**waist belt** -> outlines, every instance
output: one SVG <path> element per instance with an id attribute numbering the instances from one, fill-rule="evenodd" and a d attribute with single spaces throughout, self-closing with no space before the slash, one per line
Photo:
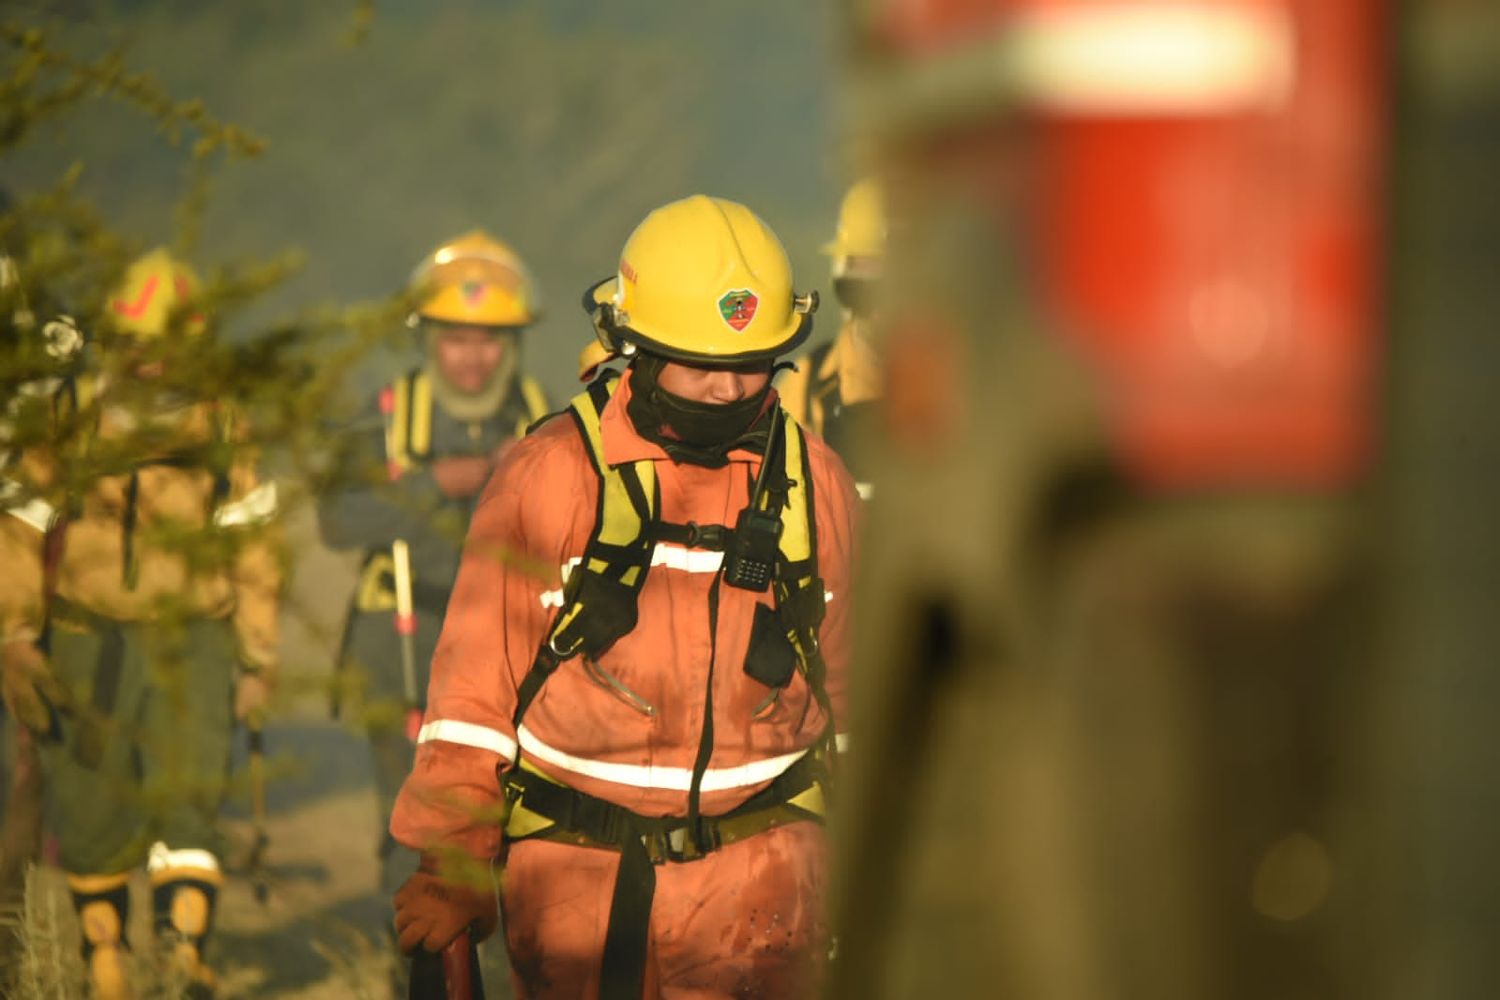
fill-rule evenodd
<path id="1" fill-rule="evenodd" d="M 102 634 L 117 629 L 128 623 L 122 620 L 103 615 L 75 602 L 54 594 L 50 598 L 47 605 L 48 624 L 60 624 L 73 631 L 84 631 Z"/>
<path id="2" fill-rule="evenodd" d="M 638 998 L 644 968 L 649 924 L 656 880 L 655 865 L 693 861 L 729 844 L 795 821 L 822 822 L 824 815 L 823 766 L 811 750 L 764 789 L 730 812 L 717 816 L 699 816 L 695 824 L 684 817 L 649 817 L 552 781 L 526 765 L 501 773 L 508 809 L 505 831 L 507 840 L 545 839 L 620 851 L 621 857 L 612 898 L 601 968 L 601 1000 Z"/>
<path id="3" fill-rule="evenodd" d="M 381 551 L 371 555 L 364 564 L 356 590 L 355 605 L 358 611 L 369 612 L 395 611 L 396 607 L 394 564 L 389 551 Z M 412 598 L 415 609 L 428 612 L 440 618 L 444 615 L 450 594 L 450 588 L 414 579 L 412 583 Z"/>

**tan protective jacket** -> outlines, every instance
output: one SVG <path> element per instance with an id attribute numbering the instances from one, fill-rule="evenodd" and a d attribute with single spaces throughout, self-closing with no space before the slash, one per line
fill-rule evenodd
<path id="1" fill-rule="evenodd" d="M 803 427 L 820 436 L 825 434 L 825 398 L 836 389 L 842 404 L 849 405 L 867 402 L 880 398 L 882 391 L 882 371 L 874 350 L 862 334 L 855 320 L 849 318 L 826 350 L 816 350 L 798 359 L 796 368 L 783 375 L 777 385 L 782 407 Z"/>
<path id="2" fill-rule="evenodd" d="M 199 403 L 151 417 L 152 453 L 129 455 L 136 420 L 128 410 L 102 406 L 96 433 L 56 454 L 32 449 L 4 474 L 8 495 L 0 528 L 0 639 L 34 638 L 43 627 L 49 581 L 52 594 L 97 615 L 121 621 L 154 620 L 169 612 L 189 617 L 232 617 L 245 663 L 269 670 L 277 665 L 278 613 L 283 576 L 282 549 L 275 484 L 258 479 L 253 448 L 245 444 L 244 426 L 218 405 Z M 68 480 L 87 468 L 123 468 L 120 474 L 100 475 L 88 482 L 82 495 L 68 495 Z M 227 462 L 218 476 L 205 462 L 204 445 L 227 449 Z"/>

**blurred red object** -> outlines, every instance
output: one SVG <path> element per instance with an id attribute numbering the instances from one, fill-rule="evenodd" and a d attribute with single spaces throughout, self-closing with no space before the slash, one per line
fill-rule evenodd
<path id="1" fill-rule="evenodd" d="M 955 141 L 994 151 L 969 160 L 977 183 L 1013 184 L 1014 170 L 983 159 L 1011 156 L 1016 143 L 992 140 L 1025 122 L 1024 244 L 1034 265 L 1036 300 L 1099 374 L 1118 457 L 1134 479 L 1149 487 L 1339 489 L 1356 482 L 1368 466 L 1374 429 L 1373 386 L 1384 307 L 1381 289 L 1387 96 L 1386 6 L 1369 0 L 1180 0 L 1173 2 L 1066 0 L 889 0 L 869 8 L 864 30 L 890 94 L 920 79 L 927 120 L 944 141 L 927 145 L 951 161 Z"/>

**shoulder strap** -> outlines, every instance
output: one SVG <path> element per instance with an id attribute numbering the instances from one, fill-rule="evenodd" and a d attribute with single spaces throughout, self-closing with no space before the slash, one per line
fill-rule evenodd
<path id="1" fill-rule="evenodd" d="M 432 386 L 427 376 L 418 369 L 413 369 L 382 389 L 379 400 L 384 423 L 387 468 L 391 480 L 397 479 L 430 453 L 432 422 Z"/>
<path id="2" fill-rule="evenodd" d="M 540 384 L 530 376 L 522 375 L 519 380 L 520 390 L 529 418 L 528 424 L 535 422 L 549 413 L 549 404 L 545 393 Z"/>
<path id="3" fill-rule="evenodd" d="M 410 399 L 407 443 L 410 456 L 413 462 L 424 462 L 431 454 L 434 399 L 431 378 L 427 372 L 419 369 L 408 374 L 407 379 Z"/>
<path id="4" fill-rule="evenodd" d="M 637 619 L 637 598 L 650 567 L 652 543 L 647 528 L 655 519 L 660 501 L 654 465 L 649 459 L 612 468 L 604 459 L 601 426 L 602 413 L 615 389 L 615 380 L 602 375 L 572 401 L 567 411 L 577 427 L 598 480 L 595 522 L 580 564 L 572 570 L 565 583 L 563 605 L 556 616 L 531 668 L 519 686 L 513 724 L 518 728 L 527 709 L 547 679 L 563 661 L 580 654 L 596 658 L 621 637 L 634 629 Z"/>
<path id="5" fill-rule="evenodd" d="M 211 470 L 213 481 L 210 499 L 209 513 L 210 519 L 228 497 L 231 489 L 230 472 L 234 460 L 235 440 L 238 429 L 238 413 L 231 404 L 217 404 L 211 412 L 219 447 L 212 452 L 216 457 Z"/>
<path id="6" fill-rule="evenodd" d="M 826 690 L 826 667 L 819 641 L 819 630 L 826 614 L 826 599 L 823 581 L 818 571 L 816 511 L 811 463 L 802 429 L 796 423 L 781 416 L 784 424 L 783 445 L 784 467 L 787 484 L 781 511 L 782 531 L 780 546 L 781 561 L 773 587 L 782 623 L 810 689 L 825 716 L 824 742 L 832 742 L 834 723 L 831 702 Z"/>
<path id="7" fill-rule="evenodd" d="M 809 419 L 818 433 L 822 434 L 825 415 L 824 405 L 825 398 L 838 392 L 838 380 L 836 376 L 831 378 L 821 378 L 820 373 L 835 345 L 835 341 L 829 341 L 814 349 L 809 356 L 809 368 L 806 386 L 806 397 L 804 404 Z"/>
<path id="8" fill-rule="evenodd" d="M 521 375 L 514 380 L 515 391 L 508 396 L 504 412 L 515 416 L 515 438 L 524 437 L 551 417 L 567 411 L 551 411 L 545 393 L 538 382 L 529 376 Z"/>
<path id="9" fill-rule="evenodd" d="M 407 444 L 410 389 L 405 377 L 383 387 L 379 395 L 379 404 L 384 430 L 385 454 L 388 478 L 393 481 L 400 478 L 409 467 L 409 458 Z"/>
<path id="10" fill-rule="evenodd" d="M 67 380 L 68 389 L 72 411 L 69 416 L 76 416 L 95 404 L 99 389 L 97 376 L 81 374 Z"/>
<path id="11" fill-rule="evenodd" d="M 803 429 L 783 414 L 777 414 L 783 425 L 781 457 L 786 485 L 781 507 L 782 532 L 779 549 L 785 566 L 781 575 L 797 578 L 816 576 L 816 527 L 813 506 L 813 491 Z"/>

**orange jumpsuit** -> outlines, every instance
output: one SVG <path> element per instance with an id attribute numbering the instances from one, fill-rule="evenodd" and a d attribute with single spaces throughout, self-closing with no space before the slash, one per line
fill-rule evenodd
<path id="1" fill-rule="evenodd" d="M 498 765 L 514 757 L 517 739 L 527 762 L 558 782 L 648 816 L 683 816 L 703 722 L 710 649 L 708 595 L 723 554 L 658 542 L 638 602 L 639 624 L 593 663 L 570 659 L 546 682 L 516 734 L 511 723 L 517 692 L 560 604 L 563 575 L 581 555 L 595 524 L 598 482 L 585 444 L 571 420 L 554 418 L 517 445 L 494 474 L 471 524 L 464 557 L 432 667 L 427 709 L 413 769 L 398 798 L 390 829 L 398 840 L 414 848 L 457 847 L 478 860 L 500 853 Z M 659 866 L 648 940 L 647 996 L 800 996 L 813 992 L 826 943 L 821 906 L 825 867 L 822 828 L 804 821 L 760 833 L 696 860 Z M 550 841 L 522 840 L 507 847 L 502 895 L 508 947 L 522 996 L 577 997 L 595 994 L 618 853 Z M 771 597 L 721 585 L 713 698 L 714 746 L 702 784 L 702 813 L 720 815 L 746 801 L 815 745 L 826 722 L 800 671 L 778 695 L 743 671 L 755 606 Z M 630 388 L 622 383 L 602 413 L 601 432 L 606 462 L 654 461 L 660 494 L 663 522 L 733 525 L 747 498 L 760 456 L 737 450 L 720 470 L 675 462 L 633 428 L 626 411 Z M 828 599 L 820 640 L 828 667 L 826 686 L 837 721 L 842 718 L 849 647 L 849 595 L 856 493 L 839 460 L 819 439 L 807 436 L 820 569 Z"/>

